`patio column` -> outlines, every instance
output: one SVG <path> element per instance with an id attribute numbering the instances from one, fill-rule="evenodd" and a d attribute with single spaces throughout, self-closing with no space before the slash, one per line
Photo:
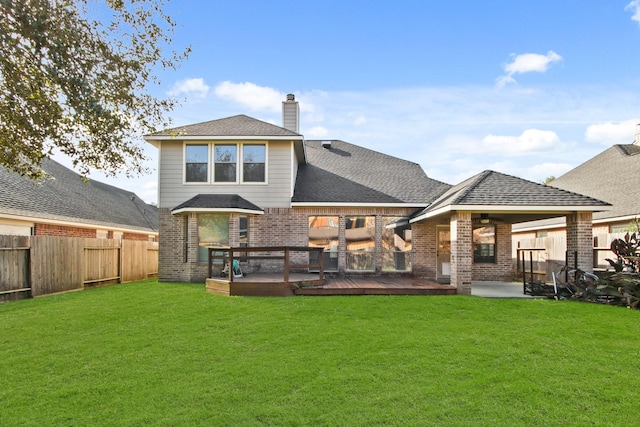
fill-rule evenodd
<path id="1" fill-rule="evenodd" d="M 577 250 L 578 258 L 578 268 L 586 272 L 593 272 L 593 244 L 592 221 L 592 212 L 574 212 L 566 216 L 567 249 L 569 254 L 569 265 L 573 267 L 574 254 Z"/>
<path id="2" fill-rule="evenodd" d="M 472 246 L 472 225 L 471 212 L 463 211 L 457 211 L 452 214 L 450 221 L 451 245 L 451 285 L 456 286 L 458 294 L 462 294 L 471 295 L 472 266 L 473 255 Z"/>

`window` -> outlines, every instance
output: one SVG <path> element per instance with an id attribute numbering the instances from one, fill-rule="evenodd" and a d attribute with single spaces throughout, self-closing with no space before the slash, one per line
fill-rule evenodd
<path id="1" fill-rule="evenodd" d="M 496 263 L 496 256 L 495 252 L 496 240 L 495 225 L 488 225 L 473 229 L 473 237 L 474 259 L 474 263 Z"/>
<path id="2" fill-rule="evenodd" d="M 324 258 L 324 267 L 325 271 L 338 271 L 339 216 L 309 216 L 309 246 L 314 247 L 320 247 L 324 248 L 323 256 Z M 310 259 L 310 263 L 314 263 L 318 260 Z M 314 252 L 309 255 L 313 256 Z"/>
<path id="3" fill-rule="evenodd" d="M 347 264 L 346 266 L 347 270 L 367 271 L 373 271 L 375 268 L 375 216 L 358 216 L 356 217 L 347 217 L 345 229 Z"/>
<path id="4" fill-rule="evenodd" d="M 185 149 L 185 182 L 208 182 L 208 164 L 209 150 L 208 145 L 187 145 Z"/>
<path id="5" fill-rule="evenodd" d="M 383 220 L 382 245 L 382 271 L 411 271 L 411 251 L 412 247 L 411 240 L 411 229 L 406 219 L 399 217 L 385 217 Z"/>
<path id="6" fill-rule="evenodd" d="M 248 216 L 239 216 L 239 247 L 248 247 L 249 225 Z"/>
<path id="7" fill-rule="evenodd" d="M 198 262 L 208 262 L 208 246 L 229 246 L 229 215 L 225 214 L 198 214 Z"/>
<path id="8" fill-rule="evenodd" d="M 214 182 L 237 182 L 237 145 L 214 145 Z"/>
<path id="9" fill-rule="evenodd" d="M 264 144 L 259 145 L 243 145 L 243 182 L 265 182 L 266 148 Z"/>

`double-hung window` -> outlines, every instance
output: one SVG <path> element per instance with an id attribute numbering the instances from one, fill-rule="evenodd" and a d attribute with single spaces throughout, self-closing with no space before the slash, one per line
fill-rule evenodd
<path id="1" fill-rule="evenodd" d="M 208 182 L 208 167 L 209 149 L 208 145 L 186 145 L 185 150 L 185 181 L 196 183 Z"/>
<path id="2" fill-rule="evenodd" d="M 231 182 L 232 183 L 237 182 L 237 145 L 216 145 L 214 147 L 214 182 L 220 183 L 223 182 L 227 183 Z"/>
<path id="3" fill-rule="evenodd" d="M 266 148 L 264 144 L 248 145 L 243 145 L 243 163 L 242 167 L 243 171 L 243 182 L 265 182 L 266 162 Z"/>
<path id="4" fill-rule="evenodd" d="M 267 149 L 266 144 L 253 144 L 215 143 L 211 144 L 185 144 L 185 183 L 212 183 L 231 184 L 246 183 L 250 184 L 257 183 L 267 183 Z"/>

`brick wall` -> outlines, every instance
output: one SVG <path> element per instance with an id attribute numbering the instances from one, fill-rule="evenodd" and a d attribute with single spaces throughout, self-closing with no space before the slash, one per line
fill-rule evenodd
<path id="1" fill-rule="evenodd" d="M 567 249 L 570 255 L 577 251 L 578 255 L 578 268 L 584 271 L 593 271 L 593 244 L 592 221 L 592 212 L 575 212 L 566 216 L 567 226 Z"/>
<path id="2" fill-rule="evenodd" d="M 346 265 L 345 237 L 344 232 L 346 216 L 358 216 L 373 215 L 380 219 L 384 216 L 407 216 L 415 209 L 393 208 L 267 208 L 263 215 L 249 215 L 249 247 L 268 246 L 308 246 L 308 216 L 313 215 L 339 216 L 340 221 L 339 270 L 343 275 Z M 171 215 L 170 209 L 164 208 L 159 210 L 160 224 L 159 265 L 159 280 L 164 281 L 203 282 L 208 274 L 208 265 L 197 261 L 198 238 L 197 221 L 197 214 L 179 215 Z M 229 215 L 230 238 L 230 246 L 238 246 L 239 214 L 233 213 Z M 265 260 L 259 262 L 261 271 L 281 271 L 282 261 L 271 262 Z M 303 262 L 302 258 L 307 256 L 303 253 L 294 253 L 293 262 Z M 381 226 L 377 226 L 376 241 L 380 240 Z"/>
<path id="3" fill-rule="evenodd" d="M 424 221 L 412 224 L 413 248 L 413 275 L 433 280 L 436 279 L 437 273 L 436 269 L 437 245 L 437 223 L 432 221 Z"/>
<path id="4" fill-rule="evenodd" d="M 473 255 L 472 250 L 472 227 L 471 212 L 453 212 L 451 219 L 451 285 L 456 286 L 459 294 L 471 294 L 471 289 Z"/>
<path id="5" fill-rule="evenodd" d="M 474 265 L 471 247 L 472 226 L 470 213 L 457 213 L 453 220 L 425 221 L 412 224 L 412 275 L 433 280 L 437 279 L 437 226 L 441 224 L 451 225 L 452 229 L 452 284 L 458 283 L 462 292 L 469 291 L 470 280 L 510 280 L 513 276 L 513 267 L 511 255 L 511 231 L 509 224 L 496 223 L 496 263 Z M 405 216 L 411 214 L 413 209 L 373 208 L 270 208 L 262 215 L 249 215 L 249 246 L 308 246 L 308 218 L 312 215 L 339 216 L 340 227 L 338 255 L 338 274 L 346 274 L 346 251 L 345 225 L 347 216 L 376 216 L 376 242 L 379 247 L 382 231 L 382 219 L 386 216 Z M 165 281 L 203 282 L 208 275 L 207 264 L 197 262 L 198 239 L 197 214 L 171 215 L 170 209 L 160 209 L 160 227 L 161 231 L 159 279 Z M 247 272 L 252 273 L 259 266 L 261 272 L 281 271 L 282 261 L 260 260 L 247 267 Z M 239 246 L 239 214 L 233 213 L 229 215 L 230 246 Z M 381 256 L 378 255 L 375 274 L 380 274 Z M 294 257 L 303 258 L 307 255 L 303 253 L 293 253 Z M 455 273 L 454 257 L 461 268 Z M 293 262 L 304 263 L 302 259 L 293 258 Z"/>
<path id="6" fill-rule="evenodd" d="M 95 229 L 57 225 L 36 223 L 34 229 L 34 235 L 53 236 L 72 237 L 97 238 L 97 230 Z"/>
<path id="7" fill-rule="evenodd" d="M 494 223 L 496 230 L 496 263 L 473 263 L 472 276 L 473 280 L 478 280 L 482 281 L 491 280 L 508 281 L 512 280 L 515 276 L 512 257 L 512 247 L 511 224 L 503 223 Z"/>

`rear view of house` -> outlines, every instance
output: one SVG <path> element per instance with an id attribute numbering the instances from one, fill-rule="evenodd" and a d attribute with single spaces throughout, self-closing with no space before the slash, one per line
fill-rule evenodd
<path id="1" fill-rule="evenodd" d="M 159 149 L 160 280 L 171 281 L 203 282 L 208 274 L 208 247 L 314 246 L 323 248 L 324 265 L 327 273 L 339 275 L 410 275 L 453 284 L 462 293 L 469 293 L 471 280 L 510 279 L 512 274 L 511 245 L 511 222 L 565 215 L 576 225 L 575 247 L 591 242 L 591 211 L 607 207 L 605 202 L 490 171 L 482 173 L 456 186 L 429 178 L 420 165 L 339 140 L 306 140 L 299 132 L 299 104 L 291 94 L 283 103 L 283 127 L 241 115 L 186 126 L 150 135 L 145 139 Z"/>

